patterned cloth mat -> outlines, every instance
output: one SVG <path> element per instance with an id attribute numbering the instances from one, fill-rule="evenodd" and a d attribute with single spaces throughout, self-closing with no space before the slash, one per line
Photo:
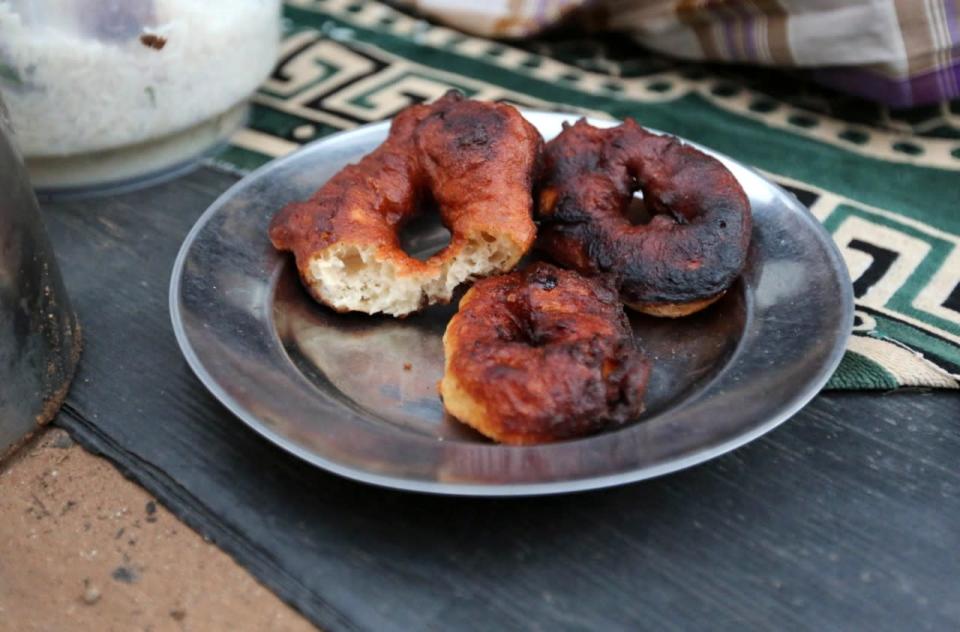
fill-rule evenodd
<path id="1" fill-rule="evenodd" d="M 849 267 L 856 298 L 856 315 L 848 350 L 828 389 L 891 389 L 901 387 L 960 388 L 960 102 L 898 112 L 812 86 L 802 75 L 765 70 L 695 65 L 654 56 L 613 35 L 600 41 L 563 33 L 511 45 L 467 36 L 369 0 L 289 0 L 285 7 L 285 38 L 277 68 L 254 98 L 250 125 L 235 135 L 230 146 L 211 163 L 242 174 L 325 135 L 391 117 L 408 104 L 436 98 L 454 87 L 473 97 L 610 118 L 635 117 L 640 123 L 700 142 L 756 167 L 796 195 L 832 233 Z"/>

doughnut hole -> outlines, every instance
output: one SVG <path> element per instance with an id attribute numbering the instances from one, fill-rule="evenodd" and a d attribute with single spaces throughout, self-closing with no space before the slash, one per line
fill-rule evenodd
<path id="1" fill-rule="evenodd" d="M 426 261 L 449 245 L 451 241 L 451 233 L 442 223 L 436 209 L 431 207 L 425 207 L 427 212 L 423 212 L 404 224 L 398 234 L 401 249 L 409 256 L 420 261 Z"/>
<path id="2" fill-rule="evenodd" d="M 636 226 L 649 224 L 653 216 L 647 207 L 643 197 L 642 191 L 638 190 L 631 198 L 624 215 L 631 225 Z"/>

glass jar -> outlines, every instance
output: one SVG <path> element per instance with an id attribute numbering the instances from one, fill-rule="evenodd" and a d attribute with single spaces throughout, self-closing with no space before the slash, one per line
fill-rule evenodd
<path id="1" fill-rule="evenodd" d="M 280 0 L 0 0 L 0 86 L 36 188 L 46 190 L 101 188 L 150 180 L 188 164 L 227 138 L 245 122 L 247 98 L 269 74 L 276 60 L 280 34 Z"/>
<path id="2" fill-rule="evenodd" d="M 66 293 L 55 257 L 44 227 L 40 211 L 12 133 L 2 100 L 0 100 L 0 252 L 0 458 L 41 425 L 51 421 L 64 401 L 79 358 L 81 337 L 80 329 Z"/>

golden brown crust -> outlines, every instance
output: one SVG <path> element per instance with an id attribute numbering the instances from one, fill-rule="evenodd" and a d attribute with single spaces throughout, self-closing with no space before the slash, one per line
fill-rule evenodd
<path id="1" fill-rule="evenodd" d="M 398 276 L 421 275 L 428 279 L 470 245 L 502 240 L 509 245 L 507 258 L 495 272 L 512 268 L 531 246 L 537 233 L 532 218 L 532 183 L 541 158 L 542 140 L 539 134 L 511 105 L 466 100 L 454 90 L 433 104 L 409 106 L 394 118 L 387 140 L 358 163 L 344 167 L 306 201 L 289 204 L 274 216 L 268 233 L 275 248 L 294 252 L 300 273 L 316 299 L 332 304 L 322 287 L 311 283 L 310 264 L 332 246 L 350 245 L 374 254 L 377 262 L 389 264 Z M 401 249 L 397 231 L 432 197 L 436 202 L 443 222 L 452 232 L 451 244 L 425 262 L 409 256 Z"/>
<path id="2" fill-rule="evenodd" d="M 700 300 L 687 303 L 650 303 L 646 304 L 636 303 L 625 303 L 627 306 L 636 311 L 653 316 L 668 318 L 678 318 L 687 316 L 693 314 L 706 308 L 714 303 L 724 296 L 726 292 L 721 292 L 716 295 Z"/>
<path id="3" fill-rule="evenodd" d="M 630 326 L 616 292 L 598 281 L 539 262 L 524 270 L 479 281 L 462 299 L 458 313 L 451 319 L 444 336 L 445 372 L 439 388 L 447 411 L 457 418 L 497 441 L 513 444 L 539 443 L 575 437 L 634 420 L 640 413 L 650 367 L 636 348 Z"/>
<path id="4" fill-rule="evenodd" d="M 545 147 L 545 169 L 538 210 L 541 227 L 538 246 L 557 262 L 586 274 L 608 277 L 618 288 L 626 304 L 651 314 L 677 317 L 702 309 L 723 294 L 744 267 L 751 231 L 750 202 L 734 175 L 717 160 L 669 136 L 654 135 L 628 119 L 618 127 L 599 129 L 582 120 L 564 130 Z M 643 190 L 645 206 L 653 217 L 646 225 L 632 225 L 626 214 L 636 189 Z"/>

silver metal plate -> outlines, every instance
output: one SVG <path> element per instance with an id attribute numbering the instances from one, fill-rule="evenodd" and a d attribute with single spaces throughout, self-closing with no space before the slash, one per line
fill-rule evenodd
<path id="1" fill-rule="evenodd" d="M 173 269 L 169 303 L 177 339 L 190 366 L 215 396 L 249 426 L 283 448 L 316 465 L 360 481 L 407 490 L 460 495 L 534 495 L 606 487 L 661 475 L 705 461 L 758 437 L 789 418 L 816 394 L 840 361 L 852 321 L 852 291 L 847 271 L 829 235 L 794 197 L 745 166 L 709 150 L 732 170 L 750 197 L 754 218 L 752 245 L 746 272 L 722 300 L 697 316 L 676 320 L 631 316 L 637 339 L 654 362 L 645 415 L 629 426 L 581 439 L 529 447 L 497 446 L 445 415 L 436 390 L 443 366 L 441 335 L 456 306 L 438 306 L 401 321 L 389 317 L 337 314 L 313 302 L 299 284 L 291 258 L 275 253 L 266 236 L 271 215 L 288 202 L 304 199 L 342 167 L 374 149 L 388 134 L 387 122 L 331 136 L 263 167 L 231 187 L 204 213 L 185 240 Z M 432 252 L 447 240 L 443 227 L 426 225 L 406 235 L 406 248 L 413 253 Z M 549 141 L 571 115 L 528 111 L 523 113 Z"/>

